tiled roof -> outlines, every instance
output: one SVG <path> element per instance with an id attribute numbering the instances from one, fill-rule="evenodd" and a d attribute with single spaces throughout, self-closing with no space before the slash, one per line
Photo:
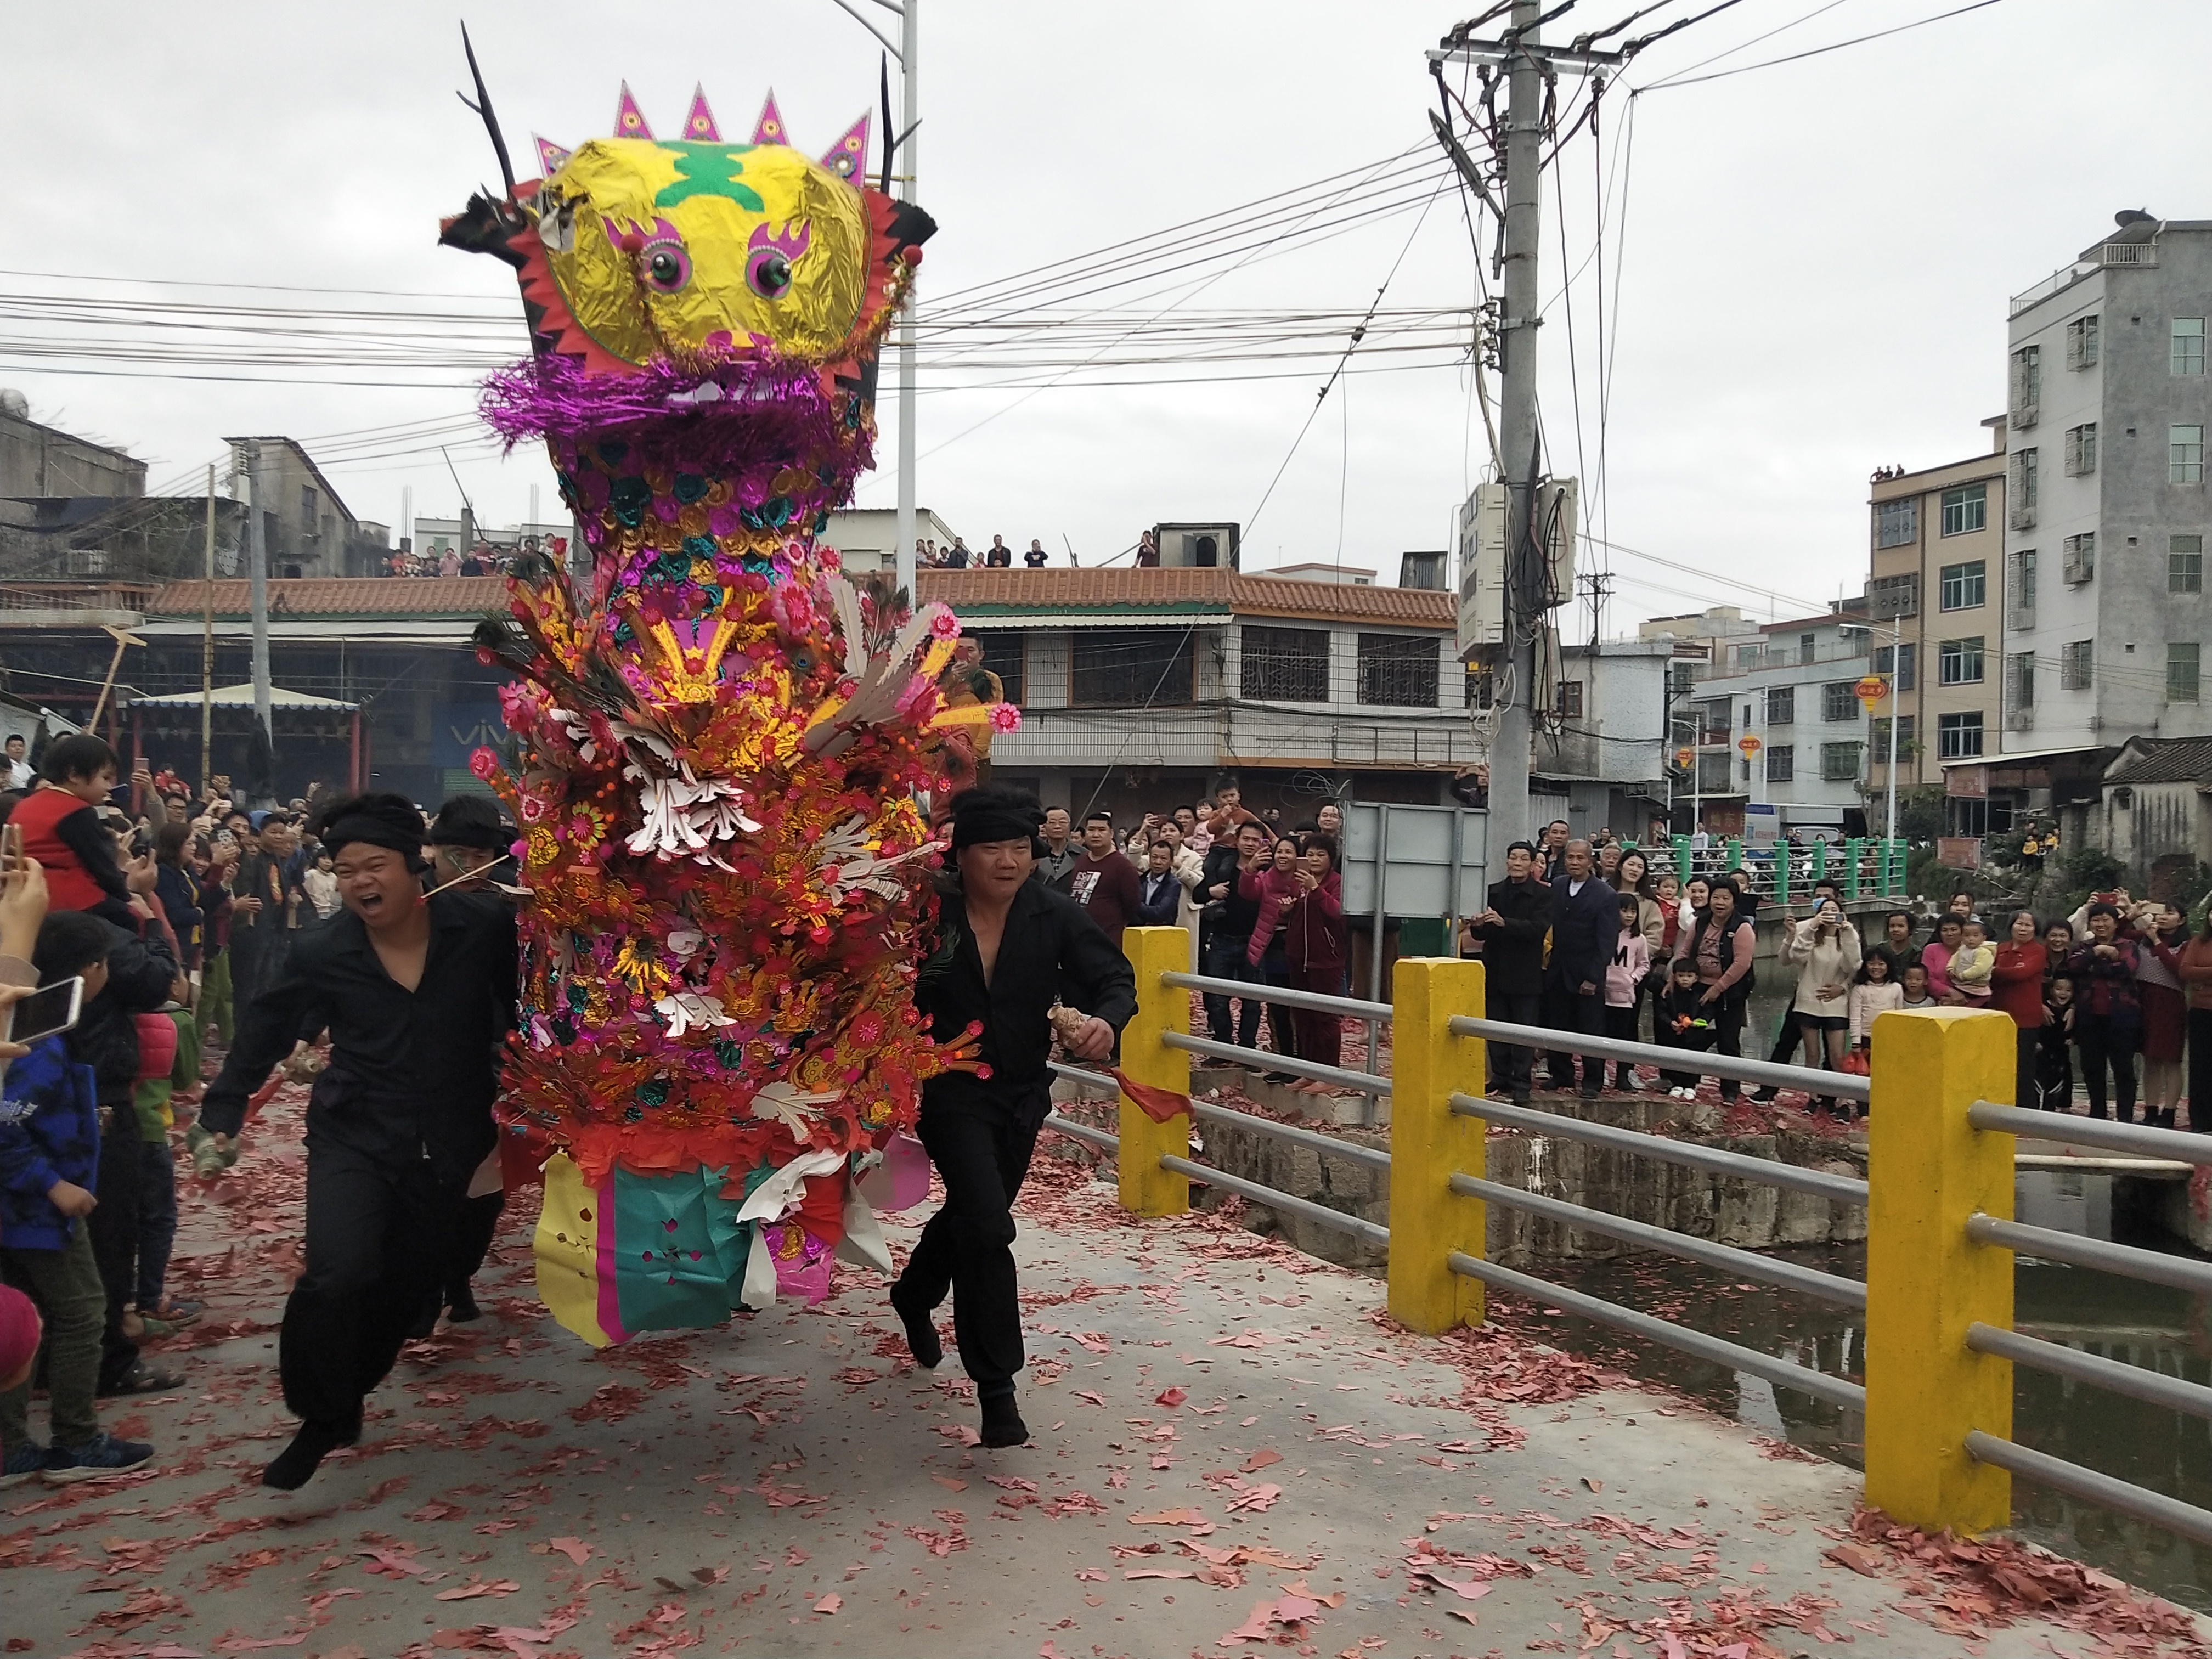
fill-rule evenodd
<path id="1" fill-rule="evenodd" d="M 1165 616 L 1211 612 L 1329 622 L 1368 623 L 1443 629 L 1456 626 L 1456 598 L 1448 592 L 1376 586 L 1356 586 L 1205 568 L 1018 569 L 932 570 L 917 573 L 921 598 L 950 604 L 963 617 L 988 614 L 1150 611 Z"/>
<path id="2" fill-rule="evenodd" d="M 2137 738 L 2132 741 L 2104 775 L 2106 784 L 2195 783 L 2212 778 L 2212 738 L 2162 739 Z"/>
<path id="3" fill-rule="evenodd" d="M 495 576 L 442 578 L 342 578 L 271 579 L 267 584 L 271 616 L 350 617 L 471 617 L 505 608 L 505 579 Z M 167 584 L 155 591 L 146 603 L 149 617 L 196 617 L 204 614 L 207 583 L 189 581 Z M 243 579 L 213 582 L 214 612 L 217 617 L 237 617 L 251 614 L 250 584 Z"/>

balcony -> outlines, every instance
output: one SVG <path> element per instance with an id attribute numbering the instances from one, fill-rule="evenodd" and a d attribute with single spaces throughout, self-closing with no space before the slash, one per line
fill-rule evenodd
<path id="1" fill-rule="evenodd" d="M 2155 268 L 2159 264 L 2157 246 L 2154 242 L 2108 243 L 2094 251 L 2091 256 L 2054 271 L 2051 276 L 2011 298 L 2008 319 L 2014 319 L 2084 277 L 2106 268 Z"/>

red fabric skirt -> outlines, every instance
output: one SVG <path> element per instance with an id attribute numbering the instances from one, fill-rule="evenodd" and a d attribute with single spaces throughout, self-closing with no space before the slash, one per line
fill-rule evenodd
<path id="1" fill-rule="evenodd" d="M 2139 980 L 2137 987 L 2142 1010 L 2142 1054 L 2146 1060 L 2174 1062 L 2183 1060 L 2185 1042 L 2186 1014 L 2185 994 L 2174 988 Z"/>

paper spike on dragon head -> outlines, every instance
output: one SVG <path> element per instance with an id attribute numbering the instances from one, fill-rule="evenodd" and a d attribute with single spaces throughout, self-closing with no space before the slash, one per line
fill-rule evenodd
<path id="1" fill-rule="evenodd" d="M 756 145 L 774 144 L 778 146 L 786 143 L 786 129 L 771 88 L 766 97 L 750 142 Z"/>
<path id="2" fill-rule="evenodd" d="M 834 148 L 821 158 L 823 166 L 842 178 L 864 181 L 866 178 L 871 117 L 865 112 L 848 131 Z"/>
<path id="3" fill-rule="evenodd" d="M 572 151 L 534 134 L 533 138 L 539 163 L 541 178 L 550 178 L 566 162 Z"/>
<path id="4" fill-rule="evenodd" d="M 695 94 L 684 123 L 684 138 L 694 142 L 719 142 L 720 136 L 717 125 L 702 87 L 695 86 Z"/>
<path id="5" fill-rule="evenodd" d="M 651 141 L 653 136 L 642 113 L 625 81 L 622 83 L 614 136 L 618 138 Z"/>

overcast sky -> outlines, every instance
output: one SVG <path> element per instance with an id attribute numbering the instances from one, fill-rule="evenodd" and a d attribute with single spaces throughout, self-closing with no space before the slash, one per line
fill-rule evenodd
<path id="1" fill-rule="evenodd" d="M 1544 294 L 1570 269 L 1582 410 L 1577 428 L 1564 303 L 1542 330 L 1544 412 L 1557 471 L 1595 474 L 1599 443 L 1594 195 L 1609 187 L 1605 306 L 1617 331 L 1603 501 L 1584 513 L 1613 543 L 1708 573 L 1695 576 L 1617 551 L 1610 633 L 1644 616 L 1724 602 L 1784 616 L 1863 585 L 1867 475 L 1880 464 L 1925 467 L 1978 451 L 2002 399 L 2005 301 L 2104 233 L 2117 209 L 2212 218 L 2205 169 L 2212 8 L 2197 0 L 2003 0 L 1968 15 L 1821 58 L 1639 95 L 1626 147 L 1619 88 L 1546 179 Z M 452 7 L 392 0 L 358 7 L 232 3 L 15 7 L 0 70 L 8 245 L 1 293 L 381 307 L 514 316 L 513 350 L 525 345 L 507 269 L 435 246 L 436 221 L 496 172 L 481 129 L 453 94 L 466 79 Z M 970 288 L 1413 149 L 1404 168 L 1429 166 L 1425 51 L 1463 11 L 1434 3 L 1124 0 L 1091 6 L 925 0 L 920 197 L 942 228 L 927 252 L 924 295 Z M 924 382 L 920 498 L 978 546 L 996 532 L 1101 562 L 1163 519 L 1245 521 L 1247 568 L 1320 558 L 1395 571 L 1400 551 L 1440 545 L 1485 450 L 1463 370 L 1355 356 L 1255 520 L 1253 515 L 1310 412 L 1327 366 L 1294 362 L 1295 377 L 1101 386 L 1099 372 L 1024 389 Z M 623 76 L 665 137 L 702 80 L 726 134 L 744 137 L 770 83 L 797 143 L 824 150 L 875 98 L 877 46 L 828 0 L 610 4 L 476 4 L 466 14 L 521 172 L 532 131 L 566 144 L 608 131 Z M 223 434 L 348 434 L 469 413 L 470 375 L 434 370 L 406 387 L 334 385 L 391 373 L 261 368 L 253 384 L 122 372 L 67 374 L 12 346 L 37 330 L 0 324 L 0 383 L 24 390 L 38 418 L 122 446 L 149 461 L 158 489 L 219 455 Z M 1198 293 L 1177 293 L 1170 258 L 1139 312 L 1364 308 L 1402 253 L 1389 306 L 1465 306 L 1474 271 L 1456 193 L 1292 252 L 1249 259 Z M 1958 0 L 1748 0 L 1644 53 L 1626 83 L 1651 83 L 1780 28 L 1709 67 L 1721 70 L 1935 15 Z M 405 485 L 425 515 L 459 507 L 442 457 L 358 437 L 331 475 L 357 516 L 396 522 Z M 534 483 L 554 515 L 550 471 L 453 433 L 451 459 L 487 523 L 520 520 Z M 862 506 L 895 502 L 896 422 L 887 371 L 879 471 L 860 486 Z M 1553 34 L 1611 23 L 1633 0 L 1582 0 Z M 274 293 L 281 288 L 374 289 L 419 300 Z M 1244 362 L 1196 373 L 1243 376 L 1283 366 Z"/>

